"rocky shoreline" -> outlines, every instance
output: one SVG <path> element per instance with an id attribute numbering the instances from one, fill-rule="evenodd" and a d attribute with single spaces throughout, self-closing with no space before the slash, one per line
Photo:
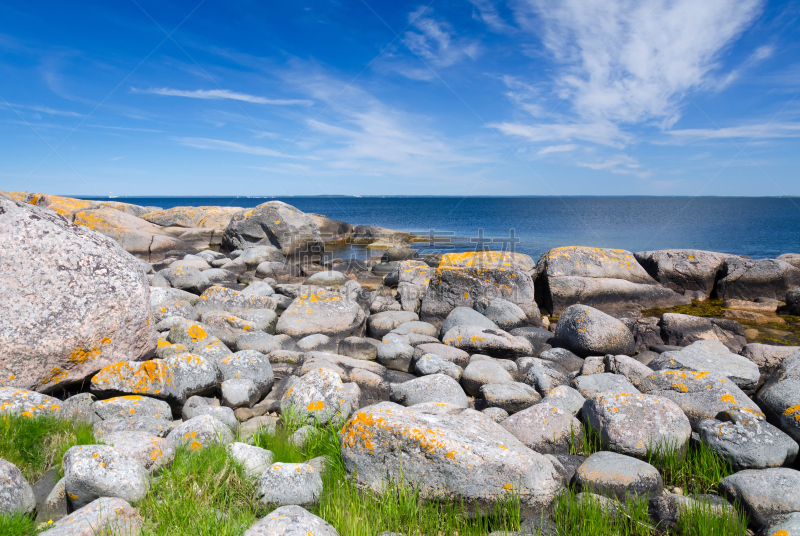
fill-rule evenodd
<path id="1" fill-rule="evenodd" d="M 134 535 L 143 523 L 135 507 L 148 494 L 149 483 L 184 448 L 194 451 L 219 443 L 259 481 L 259 502 L 280 507 L 247 530 L 246 535 L 338 534 L 330 524 L 305 510 L 321 499 L 322 482 L 313 465 L 270 464 L 272 454 L 247 442 L 261 430 L 278 429 L 289 417 L 316 426 L 337 423 L 341 456 L 349 481 L 376 494 L 401 477 L 417 487 L 423 499 L 455 501 L 488 510 L 513 493 L 527 519 L 546 517 L 566 487 L 599 497 L 616 509 L 631 495 L 648 499 L 653 534 L 673 530 L 681 508 L 694 504 L 742 508 L 758 535 L 800 534 L 800 479 L 796 459 L 800 437 L 800 346 L 754 342 L 768 336 L 772 342 L 786 342 L 800 315 L 800 253 L 759 260 L 699 250 L 629 251 L 579 247 L 556 247 L 536 261 L 525 254 L 489 251 L 419 256 L 409 233 L 331 220 L 274 200 L 250 209 L 231 207 L 178 207 L 166 210 L 112 202 L 94 202 L 41 194 L 0 193 L 0 241 L 4 249 L 0 282 L 0 414 L 30 417 L 54 416 L 89 423 L 100 445 L 74 446 L 63 458 L 64 477 L 37 500 L 16 466 L 0 459 L 0 515 L 23 511 L 54 522 L 48 536 L 77 534 L 100 519 Z M 655 447 L 684 451 L 702 445 L 730 465 L 734 473 L 719 480 L 713 499 L 666 487 L 658 469 L 645 461 Z M 341 243 L 361 244 L 379 253 L 365 261 L 328 258 L 325 247 Z M 605 446 L 588 456 L 574 455 L 576 444 L 591 431 Z M 721 315 L 684 314 L 707 306 Z"/>

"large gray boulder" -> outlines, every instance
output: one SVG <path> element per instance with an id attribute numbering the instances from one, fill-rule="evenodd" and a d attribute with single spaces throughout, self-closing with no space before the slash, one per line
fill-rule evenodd
<path id="1" fill-rule="evenodd" d="M 101 497 L 117 497 L 129 502 L 134 502 L 145 498 L 149 488 L 149 475 L 141 465 L 132 459 L 121 454 L 112 447 L 103 445 L 82 445 L 72 447 L 65 453 L 62 462 L 65 481 L 65 489 L 71 505 L 75 509 L 81 508 Z"/>
<path id="2" fill-rule="evenodd" d="M 760 405 L 770 416 L 776 420 L 779 427 L 796 441 L 800 443 L 800 351 L 786 358 L 758 392 L 757 399 Z"/>
<path id="3" fill-rule="evenodd" d="M 273 245 L 284 255 L 321 252 L 324 246 L 319 229 L 310 216 L 292 206 L 280 201 L 269 201 L 254 208 L 240 211 L 233 215 L 223 234 L 222 245 L 227 250 L 246 249 L 254 245 Z"/>
<path id="4" fill-rule="evenodd" d="M 279 318 L 276 327 L 276 333 L 288 335 L 297 340 L 309 335 L 320 333 L 328 336 L 337 341 L 352 336 L 363 336 L 366 317 L 364 312 L 359 306 L 357 302 L 348 300 L 340 293 L 320 289 L 313 292 L 304 293 L 297 296 Z"/>
<path id="5" fill-rule="evenodd" d="M 740 354 L 758 366 L 759 371 L 763 374 L 770 375 L 777 369 L 784 360 L 800 350 L 800 346 L 780 346 L 757 343 L 749 343 L 741 350 Z"/>
<path id="6" fill-rule="evenodd" d="M 141 518 L 137 512 L 126 500 L 115 497 L 101 497 L 67 516 L 55 522 L 52 527 L 40 534 L 46 536 L 96 536 L 104 531 L 119 536 L 138 536 L 143 523 Z"/>
<path id="7" fill-rule="evenodd" d="M 606 310 L 663 308 L 690 303 L 690 299 L 658 284 L 639 264 L 629 251 L 572 246 L 552 249 L 540 257 L 536 269 L 537 298 L 543 310 L 557 316 L 570 306 L 579 303 Z"/>
<path id="8" fill-rule="evenodd" d="M 632 457 L 617 453 L 606 451 L 600 451 L 589 456 L 578 468 L 574 479 L 578 488 L 583 491 L 589 491 L 624 501 L 627 496 L 640 496 L 653 497 L 659 495 L 663 492 L 663 480 L 657 469 L 648 463 Z"/>
<path id="9" fill-rule="evenodd" d="M 93 402 L 90 410 L 103 420 L 122 417 L 141 417 L 161 419 L 171 419 L 171 408 L 165 401 L 145 396 L 137 395 L 127 395 Z"/>
<path id="10" fill-rule="evenodd" d="M 746 358 L 730 352 L 726 346 L 716 340 L 702 340 L 693 343 L 680 351 L 669 351 L 652 360 L 648 365 L 652 370 L 679 370 L 699 372 L 710 370 L 729 378 L 745 392 L 754 392 L 760 377 L 758 366 Z"/>
<path id="11" fill-rule="evenodd" d="M 47 416 L 61 416 L 63 403 L 60 399 L 32 391 L 11 387 L 6 387 L 0 386 L 0 415 L 4 416 L 7 414 L 26 417 L 29 418 Z M 4 378 L 2 383 L 6 383 Z"/>
<path id="12" fill-rule="evenodd" d="M 250 527 L 243 536 L 306 536 L 310 534 L 314 536 L 339 536 L 337 531 L 325 521 L 299 506 L 293 505 L 287 505 L 276 509 Z"/>
<path id="13" fill-rule="evenodd" d="M 169 283 L 171 287 L 186 291 L 195 294 L 200 294 L 206 290 L 212 283 L 205 274 L 196 267 L 175 265 L 158 272 L 158 276 L 162 277 Z"/>
<path id="14" fill-rule="evenodd" d="M 542 454 L 569 454 L 573 442 L 577 448 L 582 448 L 582 423 L 570 413 L 546 403 L 539 403 L 516 413 L 500 423 L 502 427 L 507 430 L 531 449 Z"/>
<path id="15" fill-rule="evenodd" d="M 535 299 L 533 279 L 530 274 L 536 264 L 529 256 L 512 252 L 482 251 L 480 252 L 454 253 L 444 255 L 434 273 L 421 304 L 420 319 L 440 327 L 450 312 L 457 307 L 472 308 L 477 300 L 488 298 L 501 298 L 515 304 L 525 313 L 528 323 L 537 326 L 541 326 L 541 316 Z"/>
<path id="16" fill-rule="evenodd" d="M 724 261 L 730 255 L 699 250 L 686 249 L 646 251 L 634 253 L 636 260 L 653 278 L 664 286 L 678 293 L 693 299 L 704 300 L 710 297 L 716 280 L 722 269 Z"/>
<path id="17" fill-rule="evenodd" d="M 621 394 L 638 394 L 641 392 L 623 376 L 610 373 L 600 373 L 588 375 L 578 376 L 572 380 L 572 385 L 583 397 L 588 398 L 598 393 Z"/>
<path id="18" fill-rule="evenodd" d="M 441 334 L 445 334 L 451 329 L 457 326 L 474 326 L 492 329 L 499 329 L 495 323 L 474 309 L 465 307 L 456 307 L 451 311 L 444 320 L 441 326 Z"/>
<path id="19" fill-rule="evenodd" d="M 476 326 L 460 325 L 451 329 L 444 334 L 442 340 L 444 344 L 454 347 L 472 354 L 480 354 L 500 358 L 514 358 L 529 355 L 532 349 L 529 341 L 521 337 L 515 337 L 506 332 L 499 329 L 481 328 Z"/>
<path id="20" fill-rule="evenodd" d="M 467 410 L 458 415 L 435 415 L 421 412 L 385 402 L 361 409 L 350 419 L 341 432 L 341 448 L 346 470 L 357 483 L 380 493 L 390 481 L 402 479 L 413 487 L 419 486 L 423 498 L 455 500 L 480 507 L 490 507 L 509 492 L 517 494 L 524 507 L 540 510 L 548 507 L 561 487 L 560 477 L 549 460 L 531 450 L 502 427 L 481 413 Z"/>
<path id="21" fill-rule="evenodd" d="M 218 370 L 222 376 L 221 381 L 237 379 L 242 379 L 251 380 L 254 384 L 258 392 L 259 399 L 269 393 L 273 386 L 275 380 L 272 368 L 267 356 L 254 350 L 244 350 L 232 354 L 221 360 L 218 366 Z"/>
<path id="22" fill-rule="evenodd" d="M 123 362 L 104 368 L 93 377 L 90 384 L 92 392 L 102 395 L 112 395 L 121 394 L 142 395 L 164 399 L 174 405 L 181 406 L 190 396 L 212 392 L 217 382 L 217 371 L 205 358 L 195 354 L 186 353 L 174 356 L 164 360 L 156 359 L 144 362 Z"/>
<path id="23" fill-rule="evenodd" d="M 381 339 L 387 334 L 399 326 L 407 322 L 418 321 L 418 316 L 415 312 L 409 311 L 387 311 L 371 315 L 367 321 L 367 332 L 369 336 L 377 339 Z"/>
<path id="24" fill-rule="evenodd" d="M 56 214 L 0 194 L 0 242 L 4 247 L 0 262 L 0 364 L 3 384 L 43 392 L 50 392 L 68 384 L 80 382 L 105 366 L 131 359 L 146 359 L 155 352 L 157 337 L 149 305 L 150 297 L 148 281 L 138 261 L 112 240 L 86 227 L 75 226 Z"/>
<path id="25" fill-rule="evenodd" d="M 0 515 L 23 514 L 27 514 L 33 511 L 36 506 L 36 501 L 33 490 L 18 468 L 12 463 L 0 458 Z"/>
<path id="26" fill-rule="evenodd" d="M 586 305 L 576 304 L 565 309 L 559 319 L 552 344 L 572 351 L 580 356 L 616 354 L 632 355 L 635 349 L 635 341 L 633 335 L 625 325 L 617 319 L 603 312 Z"/>
<path id="27" fill-rule="evenodd" d="M 112 447 L 119 453 L 137 462 L 151 474 L 157 472 L 163 467 L 170 464 L 176 455 L 176 447 L 171 440 L 153 435 L 146 432 L 125 431 L 108 434 L 103 437 L 103 442 Z"/>
<path id="28" fill-rule="evenodd" d="M 800 472 L 786 468 L 771 468 L 759 470 L 744 470 L 722 479 L 719 485 L 719 491 L 731 501 L 736 502 L 742 506 L 750 517 L 752 523 L 757 526 L 764 524 L 773 516 L 800 511 L 800 494 L 796 493 L 800 485 Z"/>
<path id="29" fill-rule="evenodd" d="M 597 393 L 588 398 L 584 405 L 582 415 L 585 422 L 594 429 L 609 446 L 610 450 L 632 456 L 645 456 L 649 449 L 670 448 L 683 449 L 691 436 L 691 426 L 689 420 L 678 405 L 666 398 L 640 394 L 608 393 Z"/>
<path id="30" fill-rule="evenodd" d="M 464 370 L 461 377 L 461 384 L 467 394 L 474 396 L 480 396 L 482 386 L 489 384 L 507 384 L 513 382 L 513 378 L 510 373 L 498 364 L 494 362 L 485 360 L 474 360 Z"/>
<path id="31" fill-rule="evenodd" d="M 566 385 L 561 385 L 550 390 L 542 400 L 542 403 L 546 403 L 552 406 L 563 410 L 577 417 L 581 412 L 586 399 L 575 389 Z"/>
<path id="32" fill-rule="evenodd" d="M 753 469 L 761 469 L 786 465 L 794 461 L 798 452 L 798 444 L 786 434 L 764 420 L 748 412 L 736 411 L 720 413 L 719 418 L 703 420 L 697 425 L 701 440 L 708 445 L 718 454 L 730 462 L 734 470 Z"/>
<path id="33" fill-rule="evenodd" d="M 486 298 L 475 301 L 474 309 L 496 324 L 501 330 L 510 331 L 518 327 L 525 326 L 528 322 L 526 313 L 517 305 L 507 300 L 499 298 Z"/>
<path id="34" fill-rule="evenodd" d="M 541 401 L 541 397 L 537 391 L 532 387 L 526 384 L 517 382 L 510 382 L 512 383 L 490 384 L 483 385 L 480 389 L 480 394 L 488 406 L 503 409 L 507 414 L 511 415 L 528 408 L 536 404 Z"/>
<path id="35" fill-rule="evenodd" d="M 759 297 L 765 297 L 779 300 L 783 300 L 788 292 L 792 289 L 800 286 L 800 269 L 784 261 L 773 259 L 767 259 L 753 260 L 740 257 L 730 257 L 724 260 L 724 276 L 717 284 L 717 296 L 726 299 L 733 299 L 752 300 Z"/>
<path id="36" fill-rule="evenodd" d="M 661 318 L 659 324 L 661 337 L 665 344 L 670 345 L 685 346 L 700 340 L 718 340 L 734 353 L 739 353 L 746 343 L 743 327 L 737 321 L 729 319 L 723 319 L 707 318 L 675 313 L 664 313 Z"/>
<path id="37" fill-rule="evenodd" d="M 311 465 L 304 463 L 275 463 L 264 472 L 259 479 L 257 494 L 261 503 L 265 505 L 307 505 L 318 501 L 323 491 L 323 484 L 320 474 Z"/>

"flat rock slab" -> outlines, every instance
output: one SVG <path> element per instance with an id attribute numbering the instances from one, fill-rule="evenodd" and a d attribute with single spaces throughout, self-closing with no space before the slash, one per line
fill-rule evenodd
<path id="1" fill-rule="evenodd" d="M 716 419 L 705 419 L 698 424 L 698 430 L 702 441 L 707 444 L 718 454 L 730 462 L 735 470 L 752 469 L 761 469 L 786 465 L 794 461 L 798 452 L 798 444 L 785 433 L 762 419 L 754 418 L 750 413 L 737 421 L 723 421 Z"/>
<path id="2" fill-rule="evenodd" d="M 244 536 L 306 536 L 310 534 L 314 536 L 339 536 L 337 531 L 328 523 L 299 506 L 291 505 L 278 508 L 257 522 L 246 531 Z"/>
<path id="3" fill-rule="evenodd" d="M 489 506 L 509 492 L 518 493 L 523 505 L 537 510 L 549 506 L 560 487 L 560 477 L 549 460 L 532 451 L 502 427 L 480 412 L 465 409 L 460 415 L 433 415 L 404 408 L 396 404 L 383 402 L 360 410 L 347 422 L 341 433 L 341 447 L 346 471 L 359 483 L 379 492 L 383 490 L 390 479 L 404 478 L 411 486 L 420 486 L 422 498 L 441 498 L 451 500 L 462 500 L 467 504 Z"/>
<path id="4" fill-rule="evenodd" d="M 691 436 L 691 425 L 681 408 L 669 399 L 650 395 L 618 393 L 598 393 L 591 396 L 584 405 L 582 414 L 585 422 L 599 433 L 603 440 L 609 444 L 610 450 L 632 456 L 645 456 L 649 449 L 668 448 L 683 449 Z"/>
<path id="5" fill-rule="evenodd" d="M 487 404 L 491 407 L 502 409 L 509 414 L 513 414 L 526 409 L 541 401 L 541 397 L 537 391 L 527 384 L 515 382 L 500 384 L 488 384 L 481 387 L 480 392 Z"/>
<path id="6" fill-rule="evenodd" d="M 515 337 L 506 332 L 499 329 L 482 328 L 474 326 L 456 326 L 444 334 L 443 343 L 473 354 L 480 354 L 500 358 L 514 358 L 531 354 L 532 348 L 529 340 L 519 337 Z"/>
<path id="7" fill-rule="evenodd" d="M 727 347 L 718 341 L 710 340 L 696 341 L 679 352 L 665 352 L 650 362 L 648 366 L 654 370 L 686 370 L 698 372 L 710 370 L 729 378 L 746 393 L 754 391 L 759 381 L 760 375 L 758 366 L 746 358 L 730 352 Z"/>
<path id="8" fill-rule="evenodd" d="M 233 314 L 243 311 L 255 309 L 266 309 L 275 310 L 277 306 L 276 300 L 272 297 L 253 294 L 249 294 L 220 286 L 211 286 L 204 290 L 194 307 L 198 313 L 203 313 L 213 311 L 222 311 Z"/>
<path id="9" fill-rule="evenodd" d="M 580 394 L 586 398 L 598 393 L 617 393 L 636 394 L 640 391 L 622 375 L 607 373 L 599 373 L 586 376 L 578 376 L 572 381 L 572 385 Z"/>
<path id="10" fill-rule="evenodd" d="M 142 521 L 135 509 L 125 500 L 113 497 L 101 497 L 53 524 L 52 528 L 40 534 L 48 536 L 96 536 L 102 532 L 108 530 L 116 536 L 137 536 L 140 532 Z"/>
<path id="11" fill-rule="evenodd" d="M 263 472 L 259 480 L 257 493 L 262 504 L 269 505 L 306 505 L 318 501 L 322 493 L 323 485 L 320 473 L 307 463 L 275 463 Z"/>
<path id="12" fill-rule="evenodd" d="M 791 513 L 800 511 L 800 496 L 797 492 L 800 487 L 800 472 L 786 468 L 772 468 L 760 470 L 745 470 L 722 479 L 719 486 L 720 492 L 730 500 L 740 503 L 756 526 L 765 523 L 773 516 Z"/>
<path id="13" fill-rule="evenodd" d="M 576 418 L 569 413 L 546 403 L 539 403 L 513 415 L 499 424 L 507 430 L 528 447 L 542 454 L 568 454 L 572 442 L 578 448 L 582 447 L 582 425 Z"/>
<path id="14" fill-rule="evenodd" d="M 756 534 L 756 536 L 793 536 L 800 535 L 800 512 L 793 512 L 791 513 L 778 515 L 771 518 L 762 526 Z"/>
<path id="15" fill-rule="evenodd" d="M 407 406 L 411 406 L 427 402 L 452 404 L 464 408 L 468 407 L 468 399 L 459 383 L 452 378 L 443 374 L 434 374 L 403 382 L 391 384 L 390 401 Z"/>
<path id="16" fill-rule="evenodd" d="M 606 451 L 601 451 L 591 455 L 577 469 L 575 479 L 577 486 L 584 491 L 589 491 L 624 501 L 627 495 L 643 495 L 651 497 L 659 495 L 663 492 L 663 482 L 661 476 L 656 468 L 645 462 L 629 456 Z"/>
<path id="17" fill-rule="evenodd" d="M 363 336 L 366 317 L 364 312 L 356 302 L 347 299 L 340 293 L 321 289 L 316 291 L 298 295 L 279 318 L 276 327 L 276 333 L 288 335 L 297 340 L 309 335 L 320 333 L 328 336 L 338 341 L 351 336 Z"/>
<path id="18" fill-rule="evenodd" d="M 170 406 L 165 401 L 150 397 L 135 395 L 127 395 L 94 402 L 90 409 L 103 420 L 114 418 L 148 417 L 160 419 L 171 419 L 172 416 Z"/>

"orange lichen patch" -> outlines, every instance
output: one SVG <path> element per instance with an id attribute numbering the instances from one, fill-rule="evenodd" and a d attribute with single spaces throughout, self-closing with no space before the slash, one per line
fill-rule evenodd
<path id="1" fill-rule="evenodd" d="M 200 451 L 202 448 L 202 444 L 196 440 L 192 440 L 191 444 L 190 445 L 190 450 L 193 451 Z"/>
<path id="2" fill-rule="evenodd" d="M 320 410 L 324 409 L 325 405 L 323 401 L 318 401 L 310 403 L 306 406 L 308 411 L 313 411 Z"/>
<path id="3" fill-rule="evenodd" d="M 736 404 L 735 400 L 733 396 L 729 394 L 726 394 L 721 396 L 721 400 L 724 402 L 730 403 L 732 404 Z"/>
<path id="4" fill-rule="evenodd" d="M 679 389 L 682 392 L 686 393 L 688 390 L 687 386 L 685 384 L 681 383 L 676 383 L 678 384 L 671 384 L 671 388 L 672 387 Z"/>
<path id="5" fill-rule="evenodd" d="M 157 342 L 157 348 L 165 348 L 170 347 L 173 345 L 166 340 L 160 339 Z"/>
<path id="6" fill-rule="evenodd" d="M 800 420 L 800 404 L 796 405 L 788 408 L 784 411 L 783 416 L 789 416 L 794 414 L 794 418 L 796 421 Z"/>
<path id="7" fill-rule="evenodd" d="M 455 460 L 455 456 L 457 453 L 454 449 L 446 454 L 446 458 L 451 460 Z"/>
<path id="8" fill-rule="evenodd" d="M 506 490 L 511 490 L 513 487 L 514 486 L 510 483 L 506 483 L 508 484 L 504 484 L 503 488 Z"/>
<path id="9" fill-rule="evenodd" d="M 45 377 L 42 381 L 42 384 L 45 385 L 49 383 L 58 383 L 68 378 L 68 373 L 64 370 L 59 367 L 54 367 Z"/>
<path id="10" fill-rule="evenodd" d="M 534 267 L 526 265 L 527 259 L 518 253 L 498 251 L 482 251 L 478 252 L 450 253 L 443 256 L 440 261 L 437 270 L 441 269 L 456 268 L 478 268 L 482 267 L 491 268 L 516 268 L 525 271 L 532 269 Z"/>
<path id="11" fill-rule="evenodd" d="M 198 342 L 204 340 L 208 337 L 207 333 L 203 329 L 203 328 L 196 324 L 194 324 L 188 328 L 187 331 L 188 334 L 192 340 L 192 342 Z"/>

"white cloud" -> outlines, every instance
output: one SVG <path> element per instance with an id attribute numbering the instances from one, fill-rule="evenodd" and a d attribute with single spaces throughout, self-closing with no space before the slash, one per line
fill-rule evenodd
<path id="1" fill-rule="evenodd" d="M 517 0 L 515 14 L 523 27 L 539 34 L 545 46 L 561 67 L 555 81 L 560 96 L 571 100 L 576 112 L 583 118 L 628 123 L 656 120 L 666 125 L 674 124 L 680 113 L 680 99 L 685 92 L 702 87 L 711 81 L 711 75 L 719 66 L 720 53 L 741 34 L 761 12 L 763 0 L 675 0 L 668 2 L 661 0 Z"/>
<path id="2" fill-rule="evenodd" d="M 574 144 L 564 144 L 560 145 L 547 146 L 543 148 L 536 153 L 539 155 L 544 155 L 552 153 L 567 152 L 577 150 L 578 146 Z"/>
<path id="3" fill-rule="evenodd" d="M 783 122 L 781 123 L 771 123 L 744 125 L 711 129 L 683 129 L 666 131 L 669 135 L 682 141 L 725 139 L 743 138 L 747 139 L 786 138 L 800 137 L 800 122 Z"/>
<path id="4" fill-rule="evenodd" d="M 606 121 L 600 121 L 592 123 L 577 123 L 537 124 L 533 125 L 505 122 L 488 124 L 489 128 L 494 128 L 507 135 L 521 137 L 526 141 L 533 142 L 547 142 L 577 140 L 588 142 L 595 144 L 621 148 L 630 141 L 630 137 L 624 133 L 613 123 Z"/>
<path id="5" fill-rule="evenodd" d="M 259 146 L 248 145 L 240 143 L 223 140 L 203 138 L 185 137 L 176 137 L 172 139 L 181 145 L 201 149 L 217 150 L 249 154 L 263 156 L 267 156 L 285 158 L 298 158 L 295 156 L 283 153 L 279 151 Z"/>
<path id="6" fill-rule="evenodd" d="M 456 37 L 454 30 L 447 22 L 435 19 L 427 14 L 429 8 L 421 7 L 419 9 L 409 14 L 409 21 L 418 31 L 407 31 L 403 37 L 403 43 L 415 54 L 434 67 L 448 67 L 466 58 L 476 59 L 480 51 L 478 43 L 472 40 Z"/>
<path id="7" fill-rule="evenodd" d="M 626 155 L 617 155 L 616 157 L 610 158 L 600 162 L 591 163 L 585 162 L 578 162 L 577 166 L 597 170 L 602 170 L 617 174 L 633 175 L 642 178 L 648 178 L 652 173 L 648 171 L 640 171 L 641 166 L 638 161 Z"/>
<path id="8" fill-rule="evenodd" d="M 473 14 L 473 18 L 480 20 L 486 24 L 490 29 L 498 33 L 505 33 L 513 30 L 513 27 L 506 23 L 500 16 L 492 0 L 469 0 L 476 10 Z"/>
<path id="9" fill-rule="evenodd" d="M 197 90 L 183 90 L 168 88 L 158 88 L 140 89 L 132 88 L 131 91 L 135 93 L 145 93 L 166 96 L 172 96 L 210 100 L 220 100 L 224 99 L 248 102 L 258 104 L 281 105 L 303 105 L 308 106 L 313 105 L 313 101 L 302 99 L 269 99 L 262 97 L 241 93 L 231 91 L 226 89 L 206 90 L 201 89 Z"/>

